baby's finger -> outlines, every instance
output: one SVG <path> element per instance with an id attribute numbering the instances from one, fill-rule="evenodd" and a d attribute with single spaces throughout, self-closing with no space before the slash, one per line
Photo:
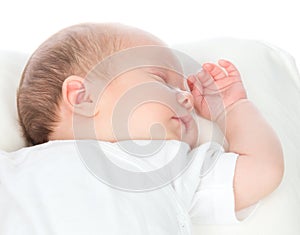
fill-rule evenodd
<path id="1" fill-rule="evenodd" d="M 227 72 L 229 77 L 235 77 L 240 76 L 240 74 L 237 68 L 229 61 L 223 59 L 218 61 L 219 65 L 223 67 Z"/>
<path id="2" fill-rule="evenodd" d="M 190 91 L 192 91 L 194 89 L 194 85 L 195 79 L 193 76 L 194 75 L 189 75 L 187 78 L 187 84 Z"/>
<path id="3" fill-rule="evenodd" d="M 195 90 L 197 90 L 201 95 L 203 91 L 203 89 L 202 85 L 195 75 L 190 75 L 187 79 L 187 83 L 189 87 L 191 92 Z"/>
<path id="4" fill-rule="evenodd" d="M 198 79 L 203 87 L 207 87 L 214 83 L 214 79 L 211 76 L 207 71 L 203 69 L 202 71 L 201 69 L 201 71 L 197 73 L 196 78 L 197 79 Z"/>
<path id="5" fill-rule="evenodd" d="M 213 79 L 217 80 L 225 78 L 227 75 L 223 69 L 222 69 L 218 66 L 214 64 L 210 63 L 205 63 L 203 66 L 203 67 L 213 78 Z"/>

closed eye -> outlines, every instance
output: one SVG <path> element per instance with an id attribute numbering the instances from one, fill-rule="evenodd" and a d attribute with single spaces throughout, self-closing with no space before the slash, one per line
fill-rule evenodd
<path id="1" fill-rule="evenodd" d="M 165 83 L 167 83 L 167 75 L 162 72 L 158 71 L 151 71 L 150 73 L 160 80 L 161 80 Z"/>
<path id="2" fill-rule="evenodd" d="M 178 89 L 180 87 L 179 89 L 183 90 L 186 90 L 185 86 L 179 82 L 176 81 L 179 81 L 175 79 L 182 79 L 178 77 L 180 76 L 180 75 L 173 73 L 168 73 L 163 69 L 153 67 L 151 68 L 147 68 L 146 71 L 155 79 L 160 82 L 161 82 L 167 86 L 172 89 Z M 170 78 L 170 76 L 175 76 L 172 78 Z"/>
<path id="3" fill-rule="evenodd" d="M 165 79 L 160 76 L 159 76 L 155 74 L 151 74 L 154 79 L 160 82 L 164 82 L 162 83 L 167 84 Z"/>
<path id="4" fill-rule="evenodd" d="M 167 83 L 166 79 L 163 78 L 163 76 L 160 76 L 156 74 L 151 73 L 152 77 L 157 81 L 161 83 L 167 87 L 173 90 L 174 89 L 178 89 L 174 87 Z"/>

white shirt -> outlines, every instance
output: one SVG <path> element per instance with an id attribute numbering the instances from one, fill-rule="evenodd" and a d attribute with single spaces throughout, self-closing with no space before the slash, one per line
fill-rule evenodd
<path id="1" fill-rule="evenodd" d="M 237 154 L 224 152 L 223 148 L 218 144 L 208 143 L 190 151 L 189 145 L 175 140 L 165 141 L 159 150 L 150 157 L 140 158 L 133 156 L 132 152 L 137 143 L 146 145 L 148 141 L 124 142 L 122 144 L 97 141 L 68 141 L 51 141 L 41 145 L 25 148 L 12 153 L 0 152 L 0 235 L 89 235 L 150 234 L 161 235 L 192 234 L 192 223 L 238 223 L 234 209 L 233 180 Z M 154 172 L 170 164 L 179 151 L 181 159 L 189 159 L 187 167 L 169 182 L 157 181 L 156 187 L 148 188 L 147 175 L 150 171 Z M 99 146 L 109 160 L 116 166 L 129 172 L 141 174 L 140 178 L 146 184 L 133 180 L 129 181 L 117 173 L 112 176 L 110 170 L 106 170 L 105 165 L 98 169 L 92 169 L 94 164 L 81 155 L 91 156 L 94 148 Z M 124 147 L 132 146 L 131 151 L 125 151 Z M 102 177 L 97 174 L 96 170 L 101 170 Z M 78 145 L 84 146 L 85 150 L 81 151 Z"/>

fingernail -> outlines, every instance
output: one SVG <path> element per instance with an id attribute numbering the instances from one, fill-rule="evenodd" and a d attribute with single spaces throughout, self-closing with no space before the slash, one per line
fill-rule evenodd
<path id="1" fill-rule="evenodd" d="M 210 64 L 204 64 L 203 67 L 205 70 L 209 71 L 214 67 Z"/>
<path id="2" fill-rule="evenodd" d="M 187 78 L 188 81 L 194 82 L 195 80 L 195 76 L 193 73 L 191 76 L 190 74 Z"/>

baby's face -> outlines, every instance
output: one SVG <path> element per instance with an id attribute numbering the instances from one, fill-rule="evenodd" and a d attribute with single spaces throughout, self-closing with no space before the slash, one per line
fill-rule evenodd
<path id="1" fill-rule="evenodd" d="M 103 93 L 98 102 L 99 112 L 95 117 L 94 123 L 96 129 L 97 139 L 114 142 L 116 141 L 132 139 L 137 140 L 159 139 L 163 140 L 180 140 L 188 142 L 191 146 L 198 136 L 196 134 L 197 130 L 196 126 L 190 122 L 195 122 L 191 116 L 192 96 L 186 91 L 184 78 L 176 72 L 161 68 L 153 67 L 146 67 L 132 70 L 124 73 L 112 80 Z"/>

